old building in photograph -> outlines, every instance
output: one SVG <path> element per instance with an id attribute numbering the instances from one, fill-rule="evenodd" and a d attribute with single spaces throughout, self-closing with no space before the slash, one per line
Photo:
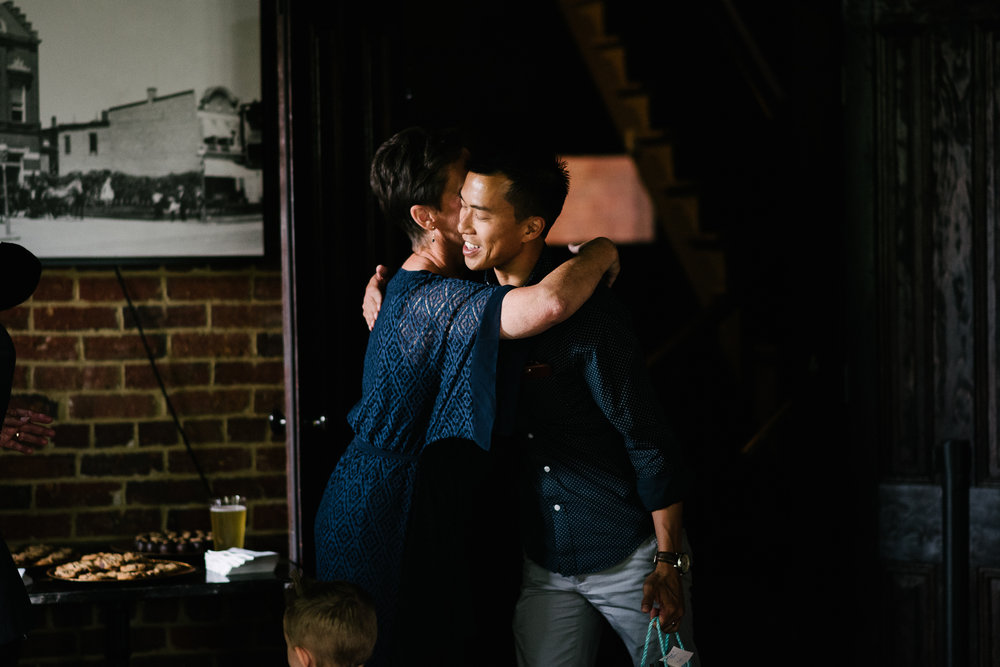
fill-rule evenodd
<path id="1" fill-rule="evenodd" d="M 197 173 L 204 179 L 202 185 L 207 201 L 259 203 L 262 189 L 261 170 L 248 165 L 245 107 L 226 87 L 214 86 L 198 97 L 193 89 L 159 96 L 156 88 L 148 88 L 145 99 L 104 110 L 101 119 L 89 123 L 59 124 L 56 118 L 46 132 L 51 147 L 53 172 L 62 175 L 75 173 L 116 172 L 131 176 L 159 177 L 174 174 Z"/>
<path id="2" fill-rule="evenodd" d="M 0 71 L 0 160 L 4 164 L 3 177 L 0 188 L 20 183 L 27 177 L 38 172 L 40 167 L 38 60 L 39 36 L 25 17 L 11 2 L 0 5 L 0 62 L 4 63 Z"/>

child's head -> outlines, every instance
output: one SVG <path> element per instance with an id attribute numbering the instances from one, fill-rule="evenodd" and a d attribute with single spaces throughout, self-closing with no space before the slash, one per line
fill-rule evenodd
<path id="1" fill-rule="evenodd" d="M 290 667 L 358 667 L 371 657 L 376 640 L 377 627 L 374 603 L 365 590 L 355 584 L 346 581 L 320 582 L 293 577 L 293 585 L 287 589 L 285 614 L 283 623 Z"/>

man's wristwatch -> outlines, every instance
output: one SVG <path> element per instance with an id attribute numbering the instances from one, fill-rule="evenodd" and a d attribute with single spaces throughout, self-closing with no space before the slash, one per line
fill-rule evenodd
<path id="1" fill-rule="evenodd" d="M 669 563 L 675 567 L 682 574 L 686 574 L 690 568 L 690 558 L 688 554 L 680 552 L 658 551 L 653 560 L 653 564 L 664 562 Z"/>

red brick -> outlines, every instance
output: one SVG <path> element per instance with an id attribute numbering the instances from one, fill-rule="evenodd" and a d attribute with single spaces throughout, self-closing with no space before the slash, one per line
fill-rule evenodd
<path id="1" fill-rule="evenodd" d="M 105 505 L 113 505 L 115 495 L 121 496 L 124 485 L 120 482 L 65 482 L 61 483 L 47 483 L 38 485 L 35 496 L 36 506 L 40 509 L 86 507 L 91 507 Z"/>
<path id="2" fill-rule="evenodd" d="M 122 476 L 147 475 L 156 472 L 162 472 L 164 468 L 162 454 L 158 452 L 132 452 L 127 453 L 86 454 L 81 457 L 80 474 L 86 476 Z"/>
<path id="3" fill-rule="evenodd" d="M 187 415 L 220 415 L 242 413 L 250 407 L 250 391 L 241 389 L 228 389 L 226 390 L 189 390 L 176 392 L 171 398 L 173 404 L 178 414 Z"/>
<path id="4" fill-rule="evenodd" d="M 50 306 L 46 308 L 34 308 L 33 326 L 36 331 L 45 331 L 49 330 L 60 331 L 110 329 L 119 330 L 117 309 L 110 307 L 76 307 L 64 306 L 54 307 Z"/>
<path id="5" fill-rule="evenodd" d="M 139 424 L 139 446 L 173 445 L 180 442 L 180 436 L 175 425 L 172 421 L 156 421 L 152 422 L 143 422 Z"/>
<path id="6" fill-rule="evenodd" d="M 18 364 L 15 368 L 11 383 L 11 388 L 15 391 L 28 389 L 30 386 L 30 367 L 23 364 Z"/>
<path id="7" fill-rule="evenodd" d="M 33 376 L 34 387 L 38 389 L 70 389 L 74 390 L 85 389 L 117 389 L 122 387 L 122 372 L 119 366 L 94 365 L 80 366 L 73 366 L 35 365 Z"/>
<path id="8" fill-rule="evenodd" d="M 284 410 L 285 404 L 285 392 L 281 389 L 254 389 L 253 410 L 254 414 L 265 416 L 270 415 L 274 409 Z"/>
<path id="9" fill-rule="evenodd" d="M 253 296 L 255 300 L 270 300 L 281 301 L 283 296 L 283 290 L 282 279 L 280 270 L 269 274 L 258 274 L 254 277 Z"/>
<path id="10" fill-rule="evenodd" d="M 33 393 L 19 393 L 12 396 L 10 402 L 9 407 L 14 408 L 14 407 L 32 410 L 46 414 L 54 417 L 58 416 L 58 404 L 47 396 L 43 394 Z"/>
<path id="11" fill-rule="evenodd" d="M 157 361 L 157 369 L 164 384 L 169 388 L 206 385 L 211 382 L 211 365 L 207 362 L 163 362 Z M 141 364 L 126 364 L 125 369 L 125 387 L 130 388 L 153 388 L 159 386 L 152 368 L 149 363 Z"/>
<path id="12" fill-rule="evenodd" d="M 79 359 L 78 344 L 78 338 L 67 336 L 30 336 L 12 335 L 19 363 L 32 360 L 53 361 L 67 361 Z"/>
<path id="13" fill-rule="evenodd" d="M 196 509 L 186 508 L 180 509 L 168 508 L 166 526 L 168 530 L 200 530 L 207 531 L 211 529 L 210 516 L 206 506 L 202 505 Z M 190 497 L 197 499 L 207 498 L 210 494 L 199 481 L 200 491 Z"/>
<path id="14" fill-rule="evenodd" d="M 130 630 L 129 641 L 130 647 L 133 652 L 137 652 L 152 651 L 160 649 L 166 645 L 167 628 L 160 625 L 150 625 L 133 623 Z M 130 658 L 129 667 L 133 664 Z M 175 659 L 175 665 L 180 662 Z"/>
<path id="15" fill-rule="evenodd" d="M 37 453 L 30 455 L 5 455 L 3 463 L 0 467 L 0 478 L 11 480 L 49 479 L 59 477 L 71 476 L 75 474 L 75 455 L 67 454 L 43 454 Z"/>
<path id="16" fill-rule="evenodd" d="M 110 447 L 128 445 L 134 441 L 135 437 L 135 425 L 131 422 L 106 424 L 100 423 L 94 425 L 94 447 Z"/>
<path id="17" fill-rule="evenodd" d="M 183 423 L 183 428 L 188 438 L 188 441 L 196 445 L 214 443 L 220 443 L 223 439 L 223 423 L 221 419 L 211 418 L 213 419 L 193 420 L 185 420 Z"/>
<path id="18" fill-rule="evenodd" d="M 79 636 L 75 630 L 52 631 L 48 630 L 37 631 L 33 630 L 22 644 L 22 656 L 19 664 L 26 665 L 29 660 L 51 657 L 63 657 L 71 659 L 76 658 L 79 654 L 78 648 Z M 56 662 L 51 664 L 68 664 Z"/>
<path id="19" fill-rule="evenodd" d="M 203 275 L 199 276 L 167 276 L 167 295 L 172 300 L 216 300 L 225 299 L 244 300 L 249 299 L 251 282 L 249 277 L 244 275 Z"/>
<path id="20" fill-rule="evenodd" d="M 8 544 L 25 543 L 34 540 L 64 540 L 72 531 L 72 524 L 71 517 L 67 512 L 49 513 L 34 512 L 28 513 L 20 512 L 14 515 L 5 514 L 0 517 L 0 528 Z"/>
<path id="21" fill-rule="evenodd" d="M 139 615 L 143 623 L 153 623 L 157 624 L 176 621 L 178 619 L 180 610 L 180 602 L 176 599 L 144 599 L 139 606 Z"/>
<path id="22" fill-rule="evenodd" d="M 234 417 L 227 420 L 227 440 L 230 442 L 262 442 L 266 440 L 269 429 L 267 420 L 259 417 L 247 418 L 240 418 Z"/>
<path id="23" fill-rule="evenodd" d="M 170 336 L 171 346 L 171 354 L 173 358 L 189 358 L 248 357 L 251 353 L 251 337 L 246 333 L 209 334 L 199 333 L 175 333 Z"/>
<path id="24" fill-rule="evenodd" d="M 277 361 L 267 361 L 258 363 L 242 361 L 229 362 L 221 361 L 216 363 L 215 376 L 215 384 L 220 385 L 259 384 L 281 385 L 284 378 L 284 368 L 282 363 Z"/>
<path id="25" fill-rule="evenodd" d="M 206 305 L 164 306 L 150 306 L 137 307 L 139 320 L 144 331 L 157 329 L 187 327 L 192 328 L 206 326 L 208 321 L 207 309 Z M 136 329 L 135 318 L 131 309 L 125 307 L 122 312 L 123 321 L 126 329 Z"/>
<path id="26" fill-rule="evenodd" d="M 125 492 L 125 500 L 130 505 L 158 505 L 174 503 L 179 504 L 189 503 L 195 500 L 200 501 L 206 497 L 204 488 L 199 478 L 182 478 L 173 474 L 170 479 L 137 481 L 130 480 L 126 483 Z"/>
<path id="27" fill-rule="evenodd" d="M 53 605 L 49 608 L 52 610 L 51 619 L 52 626 L 57 628 L 70 627 L 82 627 L 94 624 L 93 606 L 88 604 L 74 604 L 72 605 Z"/>
<path id="28" fill-rule="evenodd" d="M 261 333 L 256 336 L 257 357 L 271 357 L 281 359 L 284 355 L 284 339 L 282 334 L 278 333 Z"/>
<path id="29" fill-rule="evenodd" d="M 221 495 L 241 494 L 247 497 L 251 503 L 260 500 L 268 499 L 275 500 L 286 500 L 286 488 L 287 484 L 285 474 L 260 474 L 249 476 L 217 478 L 213 483 L 215 493 Z"/>
<path id="30" fill-rule="evenodd" d="M 249 471 L 252 467 L 252 457 L 250 451 L 244 447 L 199 447 L 194 449 L 195 458 L 204 473 L 209 474 L 220 472 L 228 473 L 233 472 Z M 168 470 L 175 474 L 187 474 L 197 472 L 187 451 L 183 451 L 172 451 L 168 453 Z"/>
<path id="31" fill-rule="evenodd" d="M 79 278 L 79 296 L 81 300 L 95 302 L 118 302 L 126 300 L 117 277 L 88 276 Z M 122 276 L 129 295 L 134 302 L 162 298 L 162 280 L 157 276 L 136 276 L 126 277 Z"/>
<path id="32" fill-rule="evenodd" d="M 32 490 L 32 485 L 6 485 L 0 485 L 0 506 L 6 510 L 19 509 L 26 509 L 31 506 Z"/>
<path id="33" fill-rule="evenodd" d="M 172 651 L 155 655 L 146 655 L 139 653 L 134 653 L 130 656 L 129 667 L 177 667 L 181 665 L 185 667 L 227 667 L 231 665 L 251 665 L 255 663 L 256 659 L 245 662 L 228 662 L 228 651 L 226 649 L 227 661 L 223 663 L 216 662 L 217 656 L 211 653 L 205 654 L 196 654 L 189 652 L 183 652 Z M 279 665 L 284 663 L 273 661 L 267 664 Z"/>
<path id="34" fill-rule="evenodd" d="M 60 448 L 85 448 L 90 446 L 90 424 L 61 423 L 53 425 L 57 435 L 51 440 L 54 446 Z"/>
<path id="35" fill-rule="evenodd" d="M 214 597 L 201 600 L 185 600 L 183 604 L 183 610 L 186 618 L 198 624 L 210 624 L 217 623 L 223 616 L 223 607 L 221 598 Z"/>
<path id="36" fill-rule="evenodd" d="M 159 405 L 156 396 L 148 394 L 103 395 L 76 394 L 68 398 L 69 416 L 74 419 L 113 418 L 130 418 L 153 417 L 160 414 Z"/>
<path id="37" fill-rule="evenodd" d="M 277 329 L 282 328 L 282 308 L 280 304 L 243 304 L 237 305 L 213 304 L 211 310 L 213 328 L 243 328 L 258 329 L 262 328 Z"/>
<path id="38" fill-rule="evenodd" d="M 75 299 L 74 292 L 74 281 L 72 277 L 61 274 L 44 271 L 38 285 L 33 293 L 32 301 L 36 303 L 47 301 L 70 301 Z"/>
<path id="39" fill-rule="evenodd" d="M 107 509 L 109 510 L 82 511 L 77 513 L 76 520 L 76 535 L 81 537 L 120 536 L 131 537 L 140 532 L 148 531 L 151 526 L 159 526 L 161 514 L 159 509 L 128 510 L 124 509 Z"/>
<path id="40" fill-rule="evenodd" d="M 0 321 L 8 331 L 23 330 L 29 329 L 31 309 L 26 306 L 21 306 L 3 311 Z"/>
<path id="41" fill-rule="evenodd" d="M 280 446 L 260 446 L 256 448 L 256 469 L 260 472 L 281 472 L 286 470 L 287 452 L 283 442 Z"/>
<path id="42" fill-rule="evenodd" d="M 287 530 L 289 525 L 288 507 L 286 503 L 278 503 L 280 504 L 255 505 L 252 511 L 252 524 L 256 530 Z"/>
<path id="43" fill-rule="evenodd" d="M 115 336 L 89 336 L 83 339 L 84 358 L 90 361 L 141 359 L 149 358 L 141 338 L 135 333 Z M 152 351 L 154 358 L 162 357 L 166 348 L 166 339 L 163 334 L 146 335 L 147 344 Z"/>
<path id="44" fill-rule="evenodd" d="M 171 646 L 184 650 L 217 647 L 238 639 L 233 635 L 228 636 L 219 628 L 214 625 L 199 625 L 197 626 L 177 626 L 169 628 L 169 637 Z"/>

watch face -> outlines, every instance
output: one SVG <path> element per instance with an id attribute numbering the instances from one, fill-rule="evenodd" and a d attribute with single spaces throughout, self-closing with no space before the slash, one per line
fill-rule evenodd
<path id="1" fill-rule="evenodd" d="M 690 559 L 689 555 L 685 553 L 680 553 L 682 554 L 678 554 L 678 559 L 676 565 L 675 565 L 680 571 L 683 574 L 688 572 L 690 568 Z"/>

